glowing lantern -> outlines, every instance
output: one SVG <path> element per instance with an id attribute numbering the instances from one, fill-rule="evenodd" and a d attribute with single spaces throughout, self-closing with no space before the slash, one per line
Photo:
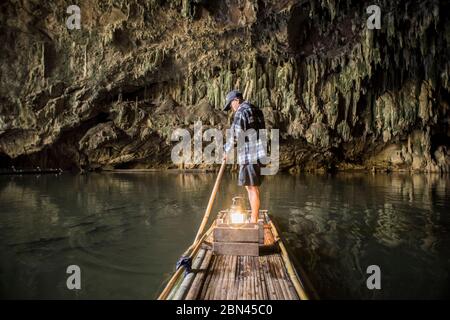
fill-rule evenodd
<path id="1" fill-rule="evenodd" d="M 245 215 L 243 213 L 239 212 L 235 211 L 237 212 L 230 212 L 230 219 L 232 224 L 241 224 L 245 222 Z"/>
<path id="2" fill-rule="evenodd" d="M 229 217 L 230 223 L 235 224 L 241 224 L 246 223 L 248 218 L 246 213 L 244 209 L 243 208 L 242 201 L 245 199 L 242 197 L 235 197 L 231 200 L 233 201 L 229 212 Z M 241 199 L 240 203 L 237 201 Z"/>

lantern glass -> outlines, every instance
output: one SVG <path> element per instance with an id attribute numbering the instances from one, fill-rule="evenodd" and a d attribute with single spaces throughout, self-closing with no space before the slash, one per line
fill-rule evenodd
<path id="1" fill-rule="evenodd" d="M 239 211 L 231 211 L 230 214 L 230 222 L 233 224 L 240 224 L 245 223 L 245 214 Z"/>

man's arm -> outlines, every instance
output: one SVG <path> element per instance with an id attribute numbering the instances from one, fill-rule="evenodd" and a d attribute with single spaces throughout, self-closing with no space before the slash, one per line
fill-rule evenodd
<path id="1" fill-rule="evenodd" d="M 240 113 L 236 113 L 232 124 L 230 129 L 231 141 L 227 141 L 224 147 L 224 151 L 225 151 L 224 155 L 224 159 L 226 159 L 227 154 L 236 146 L 238 139 L 239 135 L 243 132 L 243 119 L 241 111 Z"/>

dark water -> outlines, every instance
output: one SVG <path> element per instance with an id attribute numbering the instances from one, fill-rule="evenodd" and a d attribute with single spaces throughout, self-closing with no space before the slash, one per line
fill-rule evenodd
<path id="1" fill-rule="evenodd" d="M 0 298 L 113 299 L 154 299 L 173 269 L 175 261 L 193 239 L 207 202 L 215 177 L 211 174 L 181 174 L 169 173 L 119 174 L 104 173 L 87 175 L 33 176 L 0 177 Z M 401 175 L 339 174 L 334 176 L 318 176 L 310 175 L 295 177 L 284 175 L 266 178 L 262 191 L 262 206 L 271 210 L 291 251 L 308 273 L 321 298 L 369 299 L 450 298 L 450 179 L 434 175 Z M 232 195 L 243 192 L 236 185 L 236 177 L 226 176 L 221 186 L 220 194 L 214 210 L 228 206 Z M 66 267 L 73 264 L 80 266 L 82 289 L 71 291 L 66 288 Z M 378 265 L 381 270 L 381 290 L 369 290 L 366 286 L 366 270 L 368 265 Z"/>

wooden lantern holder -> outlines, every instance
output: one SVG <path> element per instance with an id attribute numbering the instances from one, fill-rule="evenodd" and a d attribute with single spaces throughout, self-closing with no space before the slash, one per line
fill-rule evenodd
<path id="1" fill-rule="evenodd" d="M 264 228 L 262 220 L 261 218 L 258 223 L 244 223 L 240 224 L 230 223 L 229 220 L 230 210 L 222 210 L 219 214 L 215 222 L 215 226 L 213 232 L 213 250 L 214 254 L 219 255 L 257 256 L 259 256 L 259 245 L 264 243 Z M 246 214 L 250 214 L 249 209 Z"/>

